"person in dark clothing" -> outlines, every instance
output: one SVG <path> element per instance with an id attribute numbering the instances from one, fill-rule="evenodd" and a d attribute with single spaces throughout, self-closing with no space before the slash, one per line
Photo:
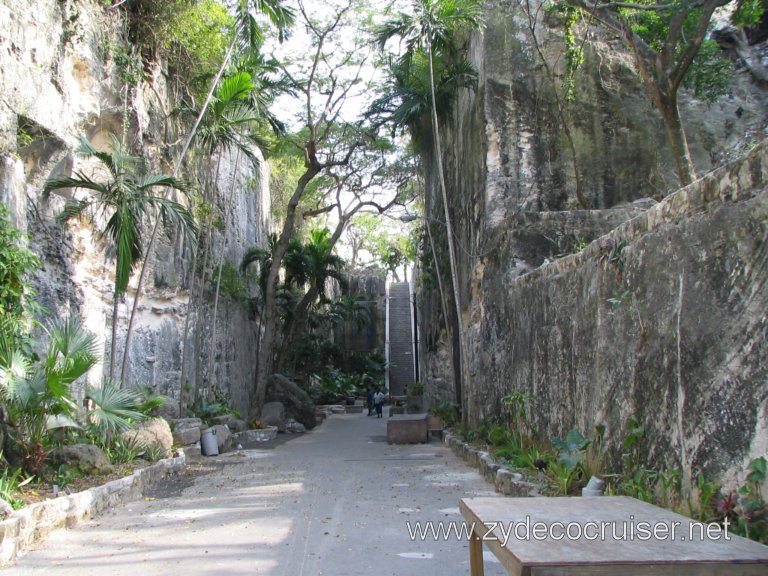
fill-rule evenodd
<path id="1" fill-rule="evenodd" d="M 366 401 L 367 402 L 368 414 L 366 415 L 370 416 L 373 415 L 374 405 L 374 395 L 373 391 L 369 388 L 367 388 Z"/>

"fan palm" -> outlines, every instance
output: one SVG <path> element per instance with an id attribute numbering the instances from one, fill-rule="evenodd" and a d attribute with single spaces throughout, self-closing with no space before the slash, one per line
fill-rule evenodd
<path id="1" fill-rule="evenodd" d="M 178 226 L 183 232 L 192 236 L 196 235 L 196 225 L 192 216 L 184 206 L 163 196 L 152 195 L 152 191 L 161 186 L 185 192 L 187 186 L 180 180 L 171 176 L 146 174 L 141 159 L 128 153 L 114 135 L 110 135 L 112 152 L 97 151 L 85 138 L 81 138 L 77 154 L 85 159 L 95 158 L 106 168 L 109 176 L 106 181 L 97 181 L 80 171 L 76 171 L 73 177 L 50 178 L 45 184 L 43 192 L 47 198 L 55 190 L 74 188 L 86 189 L 90 194 L 82 199 L 68 198 L 62 211 L 56 218 L 63 222 L 83 215 L 92 223 L 105 222 L 101 235 L 111 240 L 115 250 L 115 279 L 113 301 L 113 321 L 109 377 L 114 375 L 117 334 L 117 311 L 120 298 L 125 294 L 130 277 L 143 255 L 142 229 L 152 217 L 158 216 L 166 224 Z"/>
<path id="2" fill-rule="evenodd" d="M 141 394 L 135 390 L 122 390 L 115 382 L 107 380 L 101 386 L 95 387 L 90 386 L 86 387 L 86 395 L 92 402 L 92 407 L 87 416 L 89 424 L 93 426 L 99 434 L 109 437 L 130 428 L 131 421 L 141 421 L 145 415 L 139 411 L 142 401 Z"/>
<path id="3" fill-rule="evenodd" d="M 23 467 L 29 474 L 37 474 L 42 468 L 46 453 L 45 440 L 50 429 L 55 425 L 77 425 L 73 418 L 77 407 L 71 396 L 70 388 L 73 383 L 87 373 L 98 362 L 97 341 L 93 334 L 85 330 L 76 318 L 66 318 L 52 323 L 46 329 L 48 337 L 48 347 L 45 355 L 39 362 L 33 363 L 18 351 L 0 362 L 0 393 L 16 433 L 16 442 L 22 448 Z"/>

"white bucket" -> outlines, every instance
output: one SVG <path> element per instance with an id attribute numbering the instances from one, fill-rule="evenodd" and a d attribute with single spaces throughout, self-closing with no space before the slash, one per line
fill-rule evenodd
<path id="1" fill-rule="evenodd" d="M 219 454 L 218 447 L 218 443 L 216 437 L 214 428 L 205 429 L 201 434 L 201 451 L 204 456 L 214 456 Z"/>

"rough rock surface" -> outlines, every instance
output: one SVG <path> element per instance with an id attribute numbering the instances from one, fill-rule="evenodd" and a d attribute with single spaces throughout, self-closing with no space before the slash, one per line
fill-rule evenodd
<path id="1" fill-rule="evenodd" d="M 265 403 L 261 413 L 260 420 L 265 424 L 269 426 L 277 426 L 280 432 L 285 432 L 286 410 L 284 405 L 280 402 L 273 401 Z"/>
<path id="2" fill-rule="evenodd" d="M 287 416 L 292 418 L 304 425 L 309 431 L 316 426 L 315 406 L 313 401 L 305 391 L 296 384 L 284 376 L 277 374 L 270 376 L 266 392 L 266 397 L 267 401 L 277 401 L 282 403 L 285 407 Z"/>
<path id="3" fill-rule="evenodd" d="M 152 174 L 170 173 L 165 143 L 179 138 L 164 111 L 172 108 L 161 65 L 145 61 L 147 78 L 127 92 L 111 50 L 126 50 L 124 24 L 117 12 L 97 2 L 61 2 L 57 0 L 8 0 L 0 3 L 0 68 L 4 76 L 0 89 L 0 200 L 8 206 L 13 224 L 30 235 L 33 249 L 45 266 L 34 278 L 38 303 L 52 314 L 78 314 L 87 328 L 98 335 L 105 362 L 89 373 L 91 383 L 99 382 L 110 351 L 114 262 L 110 247 L 90 225 L 76 220 L 64 226 L 54 220 L 68 194 L 83 197 L 84 191 L 54 193 L 46 202 L 40 193 L 48 177 L 69 175 L 76 170 L 100 180 L 104 175 L 73 153 L 82 134 L 98 149 L 106 149 L 110 133 L 121 134 L 123 114 L 127 109 L 131 152 L 142 156 Z M 248 393 L 254 374 L 253 351 L 256 347 L 257 324 L 240 303 L 223 295 L 220 300 L 214 338 L 212 294 L 206 291 L 203 303 L 189 300 L 191 250 L 173 230 L 160 230 L 135 323 L 124 386 L 142 385 L 171 398 L 177 408 L 181 390 L 181 366 L 183 349 L 187 383 L 212 383 L 242 414 L 249 411 Z M 212 158 L 200 158 L 183 177 L 216 182 L 219 197 L 231 198 L 231 207 L 216 206 L 223 225 L 211 240 L 211 262 L 238 262 L 247 247 L 265 242 L 269 209 L 267 162 L 256 168 L 231 151 Z M 125 305 L 120 307 L 118 322 L 118 353 L 122 359 L 127 323 L 127 311 L 132 307 L 136 288 L 135 276 L 128 287 Z M 186 317 L 190 319 L 186 342 L 182 342 Z"/>
<path id="4" fill-rule="evenodd" d="M 121 437 L 125 440 L 141 447 L 147 448 L 152 446 L 156 446 L 162 449 L 165 456 L 168 457 L 172 455 L 173 437 L 170 426 L 167 421 L 162 418 L 153 418 L 134 424 L 131 429 L 121 433 Z"/>
<path id="5" fill-rule="evenodd" d="M 230 451 L 233 443 L 232 434 L 227 426 L 223 425 L 214 425 L 212 428 L 217 442 L 219 453 L 222 453 Z"/>
<path id="6" fill-rule="evenodd" d="M 77 470 L 84 475 L 98 475 L 107 473 L 111 471 L 112 467 L 105 453 L 99 448 L 93 445 L 87 444 L 76 444 L 59 447 L 53 450 L 50 455 L 48 461 L 52 467 L 57 468 L 60 466 Z"/>

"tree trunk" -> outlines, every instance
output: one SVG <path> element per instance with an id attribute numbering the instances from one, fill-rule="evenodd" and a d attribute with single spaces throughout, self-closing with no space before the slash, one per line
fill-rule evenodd
<path id="1" fill-rule="evenodd" d="M 467 404 L 464 400 L 464 371 L 466 367 L 466 357 L 464 340 L 465 336 L 461 311 L 461 302 L 458 278 L 457 260 L 453 243 L 454 235 L 449 208 L 447 191 L 443 171 L 442 154 L 435 96 L 433 61 L 431 45 L 427 45 L 427 50 L 429 57 L 430 85 L 431 89 L 433 135 L 434 139 L 438 174 L 443 204 L 450 268 L 456 316 L 456 332 L 455 336 L 458 340 L 458 349 L 459 369 L 454 371 L 455 385 L 458 405 L 462 415 L 462 423 L 466 425 L 470 422 L 470 416 Z M 454 355 L 458 351 L 454 350 Z"/>
<path id="2" fill-rule="evenodd" d="M 190 317 L 192 313 L 193 304 L 194 300 L 196 275 L 195 272 L 198 251 L 195 250 L 192 263 L 192 271 L 188 293 L 188 301 L 186 314 L 181 342 L 182 347 L 181 354 L 180 381 L 180 385 L 179 412 L 178 417 L 183 419 L 185 412 L 184 394 L 186 375 L 187 342 L 189 327 Z"/>
<path id="3" fill-rule="evenodd" d="M 312 303 L 317 299 L 318 291 L 315 287 L 310 287 L 296 306 L 293 317 L 289 325 L 279 351 L 276 366 L 278 372 L 282 373 L 285 367 L 285 363 L 290 345 L 294 343 L 300 326 L 305 325 L 308 311 Z"/>
<path id="4" fill-rule="evenodd" d="M 160 223 L 159 217 L 155 222 L 143 260 L 131 313 L 129 319 L 121 372 L 121 380 L 124 379 L 136 313 L 142 290 L 146 277 L 147 264 L 153 252 Z M 211 101 L 216 88 L 231 58 L 237 43 L 237 36 L 234 36 L 223 61 L 214 79 L 201 109 L 190 132 L 185 141 L 180 155 L 175 164 L 172 176 L 177 177 L 190 146 L 206 111 Z M 168 194 L 166 190 L 164 197 Z"/>
<path id="5" fill-rule="evenodd" d="M 691 157 L 686 137 L 677 104 L 676 91 L 669 95 L 659 92 L 658 101 L 660 110 L 667 135 L 677 176 L 681 187 L 685 187 L 696 179 L 696 172 Z"/>
<path id="6" fill-rule="evenodd" d="M 116 291 L 113 296 L 113 313 L 112 336 L 110 351 L 111 356 L 110 356 L 109 379 L 113 381 L 116 363 L 117 349 L 117 329 L 118 323 L 119 301 L 119 296 Z M 122 381 L 121 379 L 120 387 L 122 388 Z"/>
<path id="7" fill-rule="evenodd" d="M 264 332 L 259 350 L 255 380 L 251 396 L 250 419 L 258 418 L 264 403 L 268 379 L 271 374 L 277 325 L 277 305 L 276 292 L 281 264 L 294 230 L 297 208 L 308 183 L 321 171 L 321 167 L 315 159 L 310 159 L 308 168 L 299 180 L 295 191 L 288 203 L 283 229 L 276 244 L 269 273 L 267 277 L 262 321 L 264 325 Z"/>

